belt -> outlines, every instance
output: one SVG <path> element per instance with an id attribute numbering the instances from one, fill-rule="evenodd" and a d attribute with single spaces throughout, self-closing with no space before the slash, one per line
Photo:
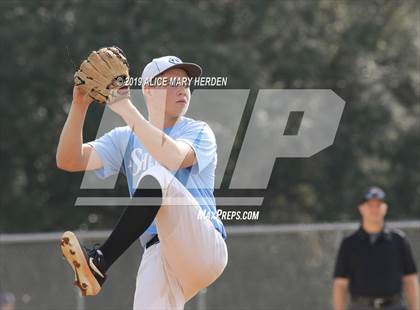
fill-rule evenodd
<path id="1" fill-rule="evenodd" d="M 355 304 L 373 307 L 375 309 L 381 309 L 388 306 L 399 304 L 403 301 L 400 295 L 394 295 L 396 296 L 377 298 L 373 297 L 357 296 L 352 296 L 351 301 Z"/>
<path id="2" fill-rule="evenodd" d="M 154 235 L 146 244 L 145 247 L 146 249 L 153 245 L 160 242 L 159 241 L 158 235 Z"/>

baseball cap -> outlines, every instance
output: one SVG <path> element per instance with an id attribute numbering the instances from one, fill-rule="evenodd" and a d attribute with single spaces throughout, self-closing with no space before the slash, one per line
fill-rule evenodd
<path id="1" fill-rule="evenodd" d="M 15 298 L 14 294 L 13 294 L 9 292 L 0 292 L 0 307 L 3 306 L 13 304 L 11 305 L 15 304 Z"/>
<path id="2" fill-rule="evenodd" d="M 147 82 L 152 80 L 152 79 L 170 69 L 178 68 L 182 69 L 186 71 L 189 77 L 200 77 L 202 73 L 202 68 L 198 64 L 192 63 L 188 63 L 184 62 L 179 58 L 175 56 L 164 56 L 159 58 L 155 58 L 144 67 L 142 74 L 142 81 Z"/>
<path id="3" fill-rule="evenodd" d="M 372 199 L 384 200 L 385 198 L 385 193 L 381 188 L 376 186 L 371 186 L 373 187 L 368 188 L 363 197 L 363 201 L 366 201 Z"/>

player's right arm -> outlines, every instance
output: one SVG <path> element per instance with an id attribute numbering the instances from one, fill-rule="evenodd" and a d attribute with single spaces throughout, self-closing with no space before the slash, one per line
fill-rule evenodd
<path id="1" fill-rule="evenodd" d="M 56 155 L 57 168 L 71 172 L 100 169 L 103 165 L 101 159 L 93 147 L 83 142 L 83 126 L 88 108 L 92 100 L 91 98 L 81 91 L 78 87 L 73 87 L 73 99 L 69 113 L 66 121 L 60 136 L 59 142 Z"/>

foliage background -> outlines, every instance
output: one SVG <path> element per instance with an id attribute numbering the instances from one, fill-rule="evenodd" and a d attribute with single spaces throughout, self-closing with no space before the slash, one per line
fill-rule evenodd
<path id="1" fill-rule="evenodd" d="M 72 76 L 79 63 L 91 50 L 114 44 L 121 47 L 127 54 L 134 75 L 138 74 L 150 59 L 159 55 L 173 54 L 202 64 L 208 75 L 229 76 L 229 88 L 251 88 L 254 93 L 261 88 L 331 88 L 347 102 L 334 145 L 309 159 L 281 159 L 276 162 L 262 210 L 262 223 L 293 223 L 353 220 L 357 218 L 356 205 L 366 185 L 377 184 L 388 190 L 391 219 L 419 219 L 420 209 L 420 70 L 420 9 L 417 1 L 376 0 L 368 1 L 236 1 L 230 0 L 208 1 L 90 1 L 71 0 L 67 1 L 0 1 L 0 36 L 4 53 L 0 60 L 0 128 L 1 176 L 0 199 L 1 205 L 0 232 L 48 231 L 78 228 L 95 229 L 111 227 L 120 212 L 117 208 L 73 208 L 74 200 L 79 194 L 82 174 L 71 174 L 58 170 L 55 165 L 55 153 L 59 136 L 71 101 Z M 85 137 L 90 140 L 95 136 L 103 108 L 93 104 L 87 118 Z M 124 181 L 120 179 L 119 194 L 127 195 Z M 89 221 L 89 214 L 97 214 L 99 221 Z"/>

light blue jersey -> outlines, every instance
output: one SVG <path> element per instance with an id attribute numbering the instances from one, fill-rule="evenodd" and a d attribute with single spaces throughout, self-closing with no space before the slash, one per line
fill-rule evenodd
<path id="1" fill-rule="evenodd" d="M 172 138 L 179 141 L 183 141 L 189 144 L 195 152 L 197 163 L 190 167 L 180 169 L 171 173 L 175 174 L 174 175 L 198 201 L 205 214 L 209 217 L 216 229 L 226 238 L 226 233 L 223 225 L 216 213 L 215 199 L 213 194 L 214 188 L 215 171 L 217 162 L 217 148 L 215 136 L 210 127 L 204 122 L 191 119 L 183 116 L 173 127 L 165 128 L 163 131 Z M 102 160 L 103 168 L 96 170 L 96 175 L 103 179 L 118 173 L 121 169 L 126 176 L 130 195 L 132 197 L 139 182 L 139 178 L 143 172 L 157 163 L 154 158 L 150 155 L 144 146 L 129 127 L 125 126 L 116 128 L 107 133 L 98 139 L 89 143 L 96 151 Z M 155 222 L 153 222 L 146 231 L 151 235 L 157 234 Z"/>

